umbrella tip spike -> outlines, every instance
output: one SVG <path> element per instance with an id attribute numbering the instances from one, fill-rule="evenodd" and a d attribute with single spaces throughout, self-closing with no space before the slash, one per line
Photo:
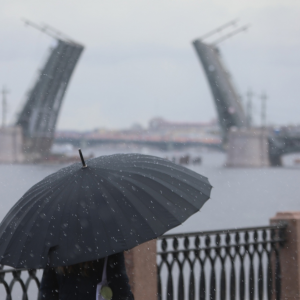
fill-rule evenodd
<path id="1" fill-rule="evenodd" d="M 86 168 L 87 166 L 83 157 L 83 155 L 81 149 L 80 148 L 78 149 L 82 164 L 82 168 Z"/>

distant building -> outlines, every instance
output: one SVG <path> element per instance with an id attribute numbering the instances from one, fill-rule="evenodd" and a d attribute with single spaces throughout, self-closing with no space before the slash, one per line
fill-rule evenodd
<path id="1" fill-rule="evenodd" d="M 17 127 L 10 127 L 0 128 L 0 163 L 21 163 L 25 160 L 22 149 L 23 143 L 22 130 L 20 127 L 16 126 Z"/>
<path id="2" fill-rule="evenodd" d="M 192 122 L 170 122 L 160 118 L 155 118 L 150 120 L 148 128 L 143 128 L 140 124 L 135 124 L 128 129 L 113 130 L 107 129 L 101 129 L 85 132 L 61 131 L 56 133 L 56 142 L 61 143 L 72 143 L 78 145 L 83 141 L 87 141 L 91 144 L 104 143 L 124 143 L 133 142 L 138 144 L 151 145 L 155 144 L 160 146 L 164 143 L 177 143 L 177 145 L 216 145 L 220 144 L 220 132 L 218 123 L 214 121 L 204 123 Z"/>
<path id="3" fill-rule="evenodd" d="M 213 135 L 220 135 L 220 131 L 218 123 L 216 120 L 209 122 L 177 122 L 167 121 L 162 118 L 154 118 L 149 121 L 149 126 L 148 130 L 154 132 L 179 134 L 188 135 L 208 135 L 206 134 Z"/>

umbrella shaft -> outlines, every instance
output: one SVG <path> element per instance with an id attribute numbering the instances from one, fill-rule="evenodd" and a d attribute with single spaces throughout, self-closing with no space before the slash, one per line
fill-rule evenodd
<path id="1" fill-rule="evenodd" d="M 84 159 L 82 154 L 81 149 L 77 150 L 79 151 L 79 154 L 82 162 L 83 168 L 87 167 L 87 166 Z"/>

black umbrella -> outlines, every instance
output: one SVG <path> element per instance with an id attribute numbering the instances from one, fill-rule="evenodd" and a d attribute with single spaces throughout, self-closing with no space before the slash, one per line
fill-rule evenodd
<path id="1" fill-rule="evenodd" d="M 82 157 L 83 165 L 76 163 L 57 172 L 47 177 L 29 189 L 19 201 L 13 206 L 0 225 L 0 264 L 12 266 L 18 268 L 44 268 L 48 263 L 52 266 L 70 265 L 85 261 L 90 261 L 133 248 L 137 245 L 160 236 L 167 231 L 179 225 L 200 209 L 210 196 L 211 186 L 206 178 L 188 169 L 157 157 L 138 154 L 117 154 L 88 160 L 86 166 Z"/>

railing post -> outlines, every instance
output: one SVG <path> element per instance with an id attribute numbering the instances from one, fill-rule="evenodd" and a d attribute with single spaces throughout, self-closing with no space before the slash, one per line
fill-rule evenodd
<path id="1" fill-rule="evenodd" d="M 286 235 L 286 241 L 280 251 L 281 278 L 281 299 L 284 300 L 296 299 L 299 300 L 300 298 L 300 234 L 300 212 L 295 212 L 291 211 L 289 212 L 281 212 L 277 213 L 275 217 L 271 218 L 270 223 L 274 225 L 283 222 L 287 224 Z"/>
<path id="2" fill-rule="evenodd" d="M 136 247 L 126 252 L 125 253 L 125 263 L 131 289 L 134 295 L 135 300 L 157 300 L 157 274 L 156 251 L 156 240 L 152 240 Z"/>

